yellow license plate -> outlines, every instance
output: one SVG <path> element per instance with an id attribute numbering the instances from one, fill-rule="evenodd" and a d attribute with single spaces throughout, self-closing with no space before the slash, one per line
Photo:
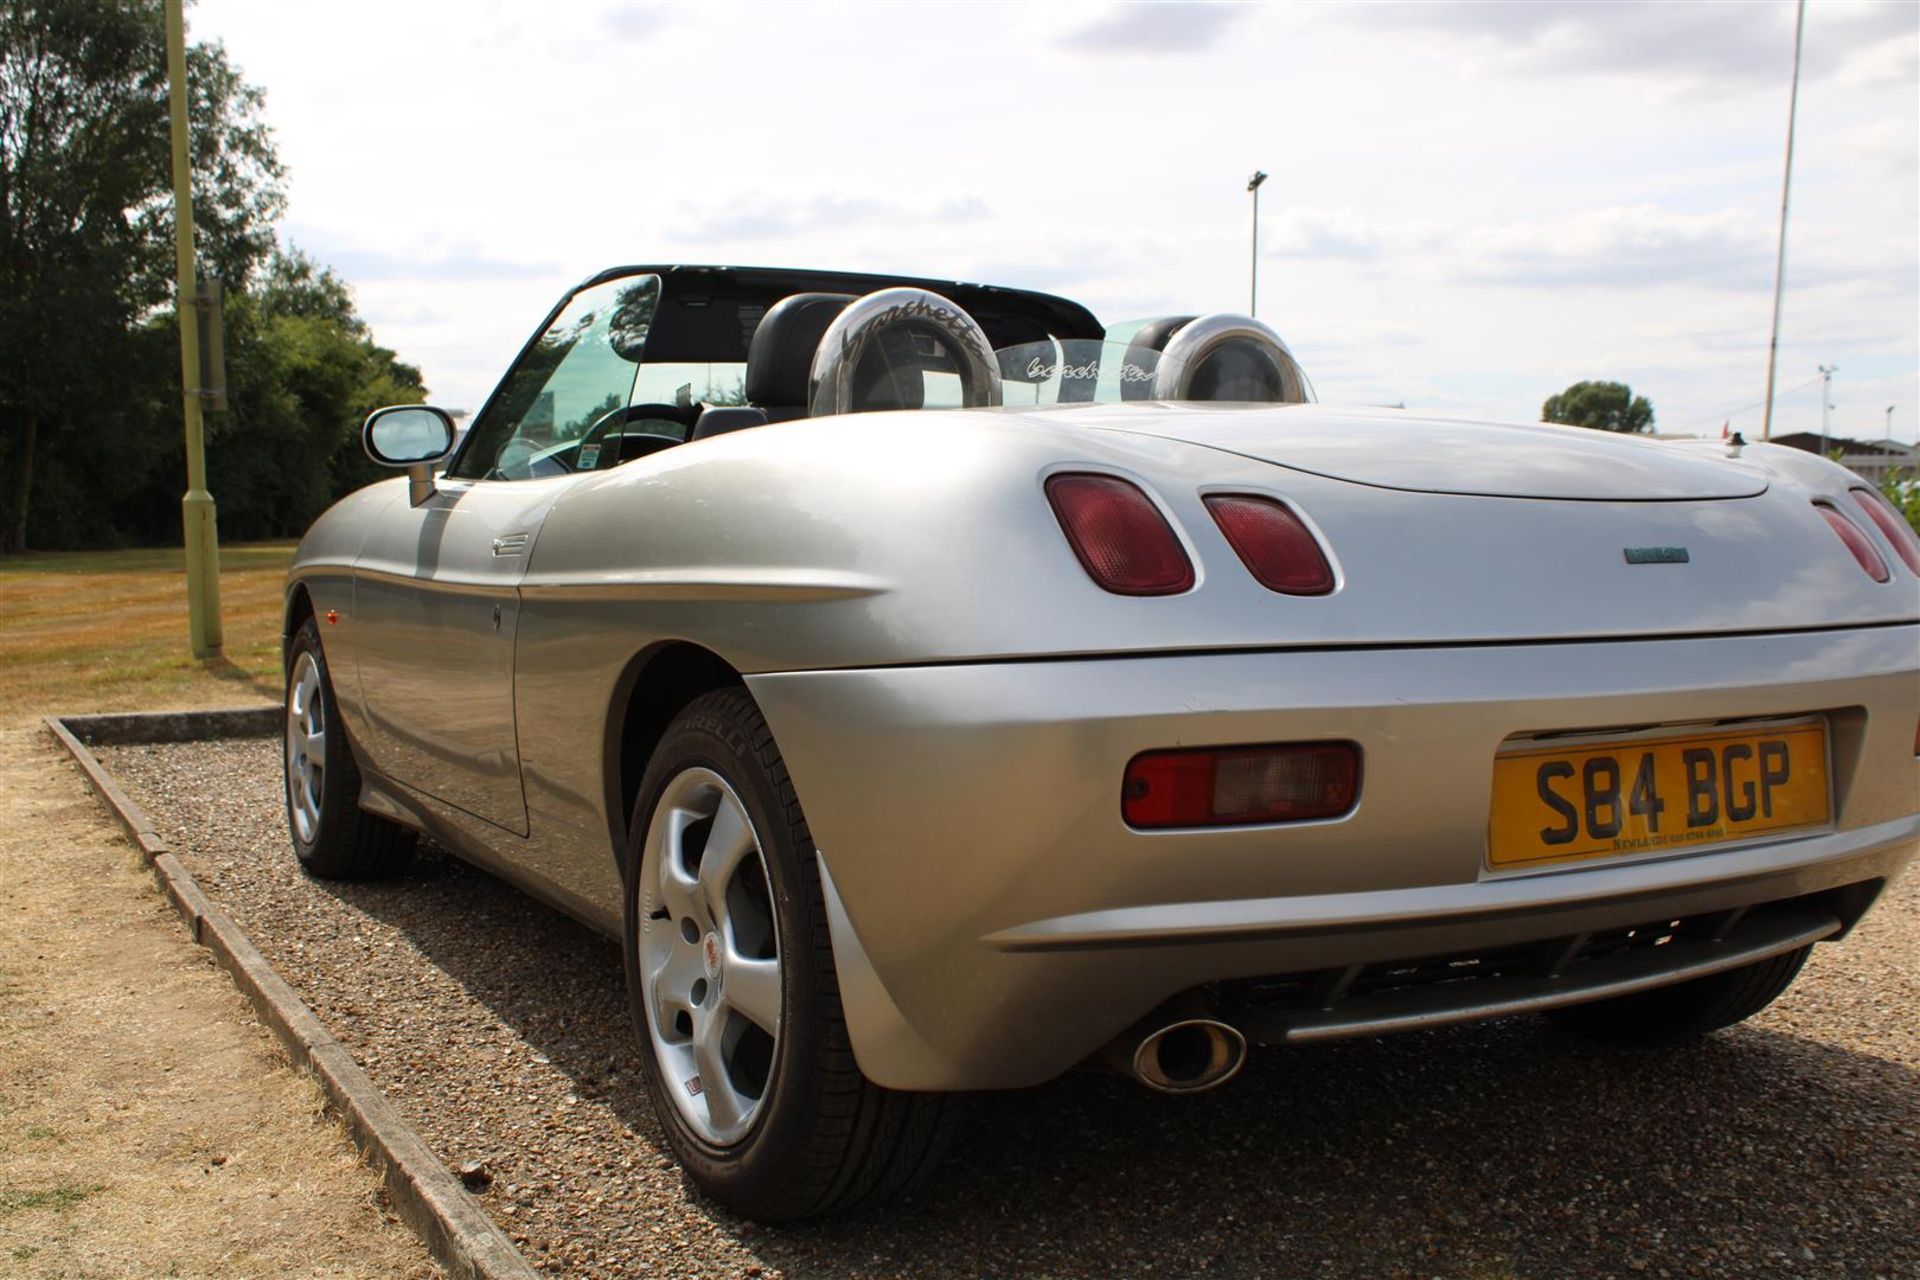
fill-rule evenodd
<path id="1" fill-rule="evenodd" d="M 1489 830 L 1489 866 L 1508 868 L 1569 860 L 1684 850 L 1830 822 L 1831 815 L 1826 722 L 1807 721 L 1765 729 L 1745 728 L 1668 738 L 1521 747 L 1496 756 Z"/>

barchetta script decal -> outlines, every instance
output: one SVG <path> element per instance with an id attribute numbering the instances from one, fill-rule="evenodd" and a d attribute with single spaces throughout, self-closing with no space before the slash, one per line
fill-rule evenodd
<path id="1" fill-rule="evenodd" d="M 1097 380 L 1101 372 L 1101 363 L 1098 359 L 1079 364 L 1056 363 L 1047 364 L 1036 358 L 1029 363 L 1025 372 L 1027 380 L 1036 382 L 1050 379 L 1057 376 L 1064 380 Z M 1123 362 L 1118 379 L 1124 383 L 1140 383 L 1152 381 L 1153 375 L 1151 371 L 1130 362 Z"/>
<path id="2" fill-rule="evenodd" d="M 963 349 L 971 340 L 974 329 L 973 321 L 966 314 L 930 303 L 920 298 L 891 306 L 875 315 L 861 327 L 864 331 L 874 332 L 901 321 L 924 321 L 936 326 L 960 341 Z M 842 353 L 850 352 L 855 333 L 850 330 L 842 338 Z"/>
<path id="3" fill-rule="evenodd" d="M 1649 546 L 1645 547 L 1628 547 L 1623 549 L 1626 562 L 1631 565 L 1654 564 L 1689 563 L 1690 557 L 1687 548 L 1680 546 Z"/>

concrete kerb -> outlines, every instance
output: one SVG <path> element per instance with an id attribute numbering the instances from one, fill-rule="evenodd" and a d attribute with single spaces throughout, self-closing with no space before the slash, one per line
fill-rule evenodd
<path id="1" fill-rule="evenodd" d="M 315 1078 L 361 1152 L 381 1175 L 396 1210 L 450 1274 L 462 1280 L 533 1280 L 537 1273 L 473 1198 L 227 914 L 214 905 L 170 850 L 149 816 L 128 796 L 89 749 L 91 745 L 125 745 L 273 736 L 279 732 L 282 712 L 275 706 L 205 711 L 45 717 L 50 735 L 75 761 L 95 793 L 134 844 L 195 942 L 205 945 L 301 1069 Z"/>
<path id="2" fill-rule="evenodd" d="M 72 715 L 57 718 L 80 740 L 91 745 L 130 745 L 276 736 L 280 732 L 283 712 L 277 705 L 195 711 Z"/>

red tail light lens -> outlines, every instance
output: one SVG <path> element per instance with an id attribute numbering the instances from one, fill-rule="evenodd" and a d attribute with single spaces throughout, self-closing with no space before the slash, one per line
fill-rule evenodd
<path id="1" fill-rule="evenodd" d="M 1123 816 L 1130 827 L 1144 829 L 1279 823 L 1337 817 L 1353 809 L 1359 786 L 1359 750 L 1352 742 L 1316 742 L 1312 743 L 1175 750 L 1143 753 L 1128 763 L 1123 786 Z"/>
<path id="2" fill-rule="evenodd" d="M 1879 529 L 1910 570 L 1920 575 L 1920 538 L 1902 515 L 1881 494 L 1870 489 L 1855 487 L 1851 492 L 1856 502 Z"/>
<path id="3" fill-rule="evenodd" d="M 1253 576 L 1270 590 L 1291 595 L 1321 595 L 1330 592 L 1335 584 L 1333 569 L 1318 542 L 1299 517 L 1286 505 L 1273 499 L 1249 495 L 1211 495 L 1204 502 L 1230 544 Z"/>
<path id="4" fill-rule="evenodd" d="M 1173 530 L 1152 501 L 1135 484 L 1111 475 L 1072 473 L 1052 476 L 1046 483 L 1046 494 L 1069 542 L 1089 575 L 1105 590 L 1119 594 L 1144 596 L 1173 594 L 1189 590 L 1195 582 L 1193 567 Z"/>
<path id="5" fill-rule="evenodd" d="M 1849 549 L 1860 566 L 1876 583 L 1889 582 L 1890 572 L 1887 565 L 1861 530 L 1836 509 L 1823 503 L 1816 503 L 1816 507 L 1836 534 Z"/>

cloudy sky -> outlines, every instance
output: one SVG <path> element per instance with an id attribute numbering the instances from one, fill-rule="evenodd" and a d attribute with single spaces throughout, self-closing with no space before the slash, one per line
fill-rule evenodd
<path id="1" fill-rule="evenodd" d="M 379 339 L 422 367 L 438 404 L 475 409 L 547 306 L 574 280 L 621 261 L 810 265 L 976 279 L 1067 293 L 1110 322 L 1165 312 L 1246 308 L 1252 169 L 1273 175 L 1261 192 L 1260 314 L 1285 336 L 1327 400 L 1532 419 L 1545 396 L 1582 377 L 1626 380 L 1654 401 L 1660 430 L 1718 434 L 1722 422 L 1759 431 L 1795 12 L 1791 3 L 1452 3 L 1321 5 L 950 3 L 613 4 L 602 0 L 337 0 L 320 10 L 253 0 L 201 0 L 188 14 L 193 38 L 221 38 L 248 78 L 262 86 L 292 184 L 286 236 L 349 279 Z M 1819 429 L 1818 364 L 1836 364 L 1834 432 L 1878 439 L 1892 403 L 1894 435 L 1912 442 L 1920 403 L 1920 5 L 1814 0 L 1808 12 L 1775 430 Z"/>

